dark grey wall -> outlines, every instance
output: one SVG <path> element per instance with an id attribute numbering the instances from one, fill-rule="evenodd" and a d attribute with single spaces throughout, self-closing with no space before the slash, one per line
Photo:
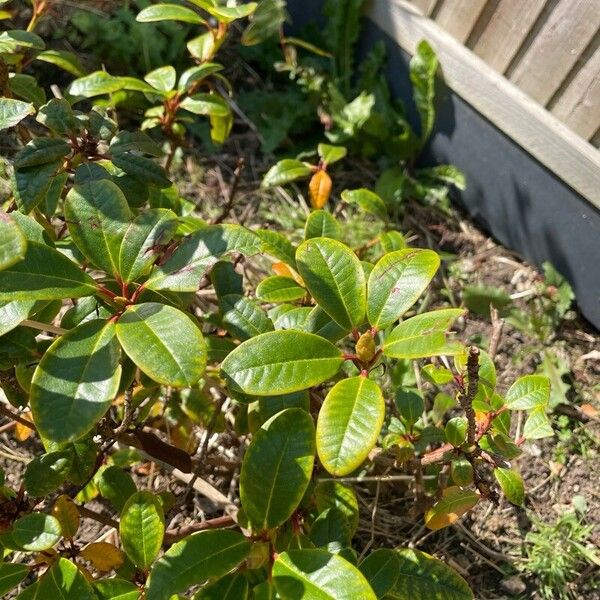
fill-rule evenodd
<path id="1" fill-rule="evenodd" d="M 419 161 L 422 166 L 448 162 L 457 165 L 467 176 L 467 189 L 455 198 L 481 226 L 503 244 L 537 265 L 549 260 L 573 285 L 582 314 L 600 329 L 600 212 L 454 93 L 440 79 L 436 96 L 437 117 L 434 132 Z M 388 53 L 387 75 L 393 92 L 405 102 L 412 125 L 418 127 L 418 118 L 412 99 L 408 71 L 409 56 L 397 44 L 370 21 L 366 20 L 359 46 L 359 53 L 364 54 L 379 40 L 384 39 Z M 322 0 L 287 0 L 295 25 L 319 16 Z"/>

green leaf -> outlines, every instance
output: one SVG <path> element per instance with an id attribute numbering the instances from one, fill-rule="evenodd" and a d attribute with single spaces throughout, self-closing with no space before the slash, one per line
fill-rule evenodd
<path id="1" fill-rule="evenodd" d="M 322 237 L 308 240 L 300 245 L 296 253 L 296 261 L 298 270 L 310 293 L 317 302 L 340 326 L 350 329 L 357 327 L 364 321 L 366 304 L 365 276 L 360 261 L 350 248 L 338 241 Z"/>
<path id="2" fill-rule="evenodd" d="M 77 440 L 90 431 L 105 413 L 117 393 L 121 374 L 120 359 L 121 355 L 115 334 L 115 324 L 97 319 L 83 323 L 54 341 L 43 356 L 33 375 L 30 402 L 35 424 L 42 437 L 61 443 Z"/>
<path id="3" fill-rule="evenodd" d="M 260 238 L 263 243 L 263 252 L 269 254 L 274 257 L 295 269 L 296 268 L 295 255 L 296 249 L 287 237 L 278 232 L 265 229 L 259 229 L 254 232 Z"/>
<path id="4" fill-rule="evenodd" d="M 466 417 L 458 416 L 450 419 L 445 426 L 445 436 L 447 441 L 453 446 L 457 448 L 461 446 L 466 440 L 468 428 L 468 423 Z"/>
<path id="5" fill-rule="evenodd" d="M 286 13 L 285 9 L 286 5 L 285 0 L 261 0 L 253 14 L 250 18 L 251 22 L 244 31 L 242 37 L 242 44 L 248 46 L 256 45 L 277 33 L 285 21 L 286 17 Z"/>
<path id="6" fill-rule="evenodd" d="M 346 336 L 349 332 L 349 330 L 338 325 L 321 307 L 317 305 L 309 313 L 303 325 L 302 329 L 307 332 L 316 334 L 332 342 L 338 341 Z"/>
<path id="7" fill-rule="evenodd" d="M 359 569 L 369 583 L 378 598 L 383 598 L 394 586 L 398 578 L 400 565 L 400 560 L 397 552 L 387 548 L 379 548 L 369 554 L 359 565 Z"/>
<path id="8" fill-rule="evenodd" d="M 215 50 L 215 36 L 210 32 L 198 36 L 187 42 L 186 46 L 192 57 L 201 62 L 211 60 Z"/>
<path id="9" fill-rule="evenodd" d="M 306 294 L 306 290 L 293 279 L 286 276 L 270 276 L 260 282 L 256 289 L 256 294 L 257 298 L 264 302 L 272 303 L 279 302 L 286 302 L 302 298 Z"/>
<path id="10" fill-rule="evenodd" d="M 344 360 L 341 351 L 328 341 L 316 335 L 292 330 L 285 330 L 265 333 L 244 342 L 229 354 L 223 362 L 221 368 L 222 374 L 232 390 L 252 395 L 265 396 L 289 393 L 306 389 L 323 382 L 336 374 Z"/>
<path id="11" fill-rule="evenodd" d="M 490 313 L 490 306 L 491 306 L 501 311 L 510 305 L 512 301 L 509 294 L 504 289 L 492 286 L 478 285 L 467 285 L 462 289 L 462 294 L 464 306 L 471 312 L 477 314 L 489 317 Z"/>
<path id="12" fill-rule="evenodd" d="M 181 102 L 180 107 L 194 114 L 200 115 L 227 116 L 231 113 L 230 107 L 221 95 L 215 93 L 211 94 L 205 93 L 200 93 L 192 96 L 188 96 Z"/>
<path id="13" fill-rule="evenodd" d="M 14 126 L 31 114 L 35 114 L 35 109 L 32 103 L 22 101 L 4 97 L 0 99 L 0 130 L 6 129 Z"/>
<path id="14" fill-rule="evenodd" d="M 119 513 L 123 508 L 131 496 L 137 492 L 136 486 L 130 474 L 126 472 L 121 468 L 115 465 L 112 465 L 102 471 L 97 478 L 97 484 L 101 495 L 113 505 Z"/>
<path id="15" fill-rule="evenodd" d="M 400 317 L 414 304 L 431 281 L 440 264 L 440 258 L 434 251 L 427 250 L 407 248 L 386 254 L 377 262 L 369 277 L 367 299 L 367 314 L 370 324 L 380 329 L 385 329 Z"/>
<path id="16" fill-rule="evenodd" d="M 261 307 L 251 300 L 239 294 L 227 294 L 220 299 L 219 306 L 223 326 L 231 335 L 240 340 L 246 340 L 263 333 L 273 331 L 273 323 Z"/>
<path id="17" fill-rule="evenodd" d="M 71 469 L 73 461 L 72 453 L 68 451 L 55 451 L 34 458 L 27 466 L 23 479 L 23 483 L 30 496 L 35 497 L 43 497 L 57 490 L 67 478 Z"/>
<path id="18" fill-rule="evenodd" d="M 388 212 L 384 201 L 374 192 L 364 188 L 352 190 L 344 190 L 341 194 L 341 199 L 345 202 L 358 205 L 363 211 L 373 214 L 386 222 L 388 219 Z"/>
<path id="19" fill-rule="evenodd" d="M 548 404 L 550 397 L 550 381 L 547 377 L 539 375 L 528 375 L 519 378 L 515 381 L 506 394 L 505 401 L 507 407 L 513 410 L 530 410 L 540 408 L 543 410 Z"/>
<path id="20" fill-rule="evenodd" d="M 68 89 L 69 93 L 73 96 L 78 96 L 86 98 L 90 98 L 95 96 L 114 93 L 122 89 L 124 84 L 121 78 L 113 76 L 103 71 L 96 71 L 84 77 L 74 80 L 70 85 Z"/>
<path id="21" fill-rule="evenodd" d="M 55 161 L 55 162 L 27 168 L 15 170 L 11 178 L 13 186 L 14 198 L 17 205 L 21 212 L 28 213 L 45 200 L 53 180 L 61 166 L 62 161 Z"/>
<path id="22" fill-rule="evenodd" d="M 315 487 L 314 494 L 318 512 L 321 513 L 329 509 L 334 509 L 342 513 L 348 521 L 350 528 L 350 536 L 354 535 L 359 523 L 359 509 L 357 497 L 353 489 L 333 479 L 321 479 Z"/>
<path id="23" fill-rule="evenodd" d="M 422 417 L 424 409 L 424 402 L 422 396 L 415 390 L 399 388 L 396 392 L 395 397 L 395 403 L 399 413 L 406 422 L 409 428 L 410 428 Z"/>
<path id="24" fill-rule="evenodd" d="M 146 600 L 169 600 L 173 594 L 184 592 L 191 586 L 205 581 L 212 578 L 217 578 L 226 574 L 247 557 L 250 551 L 251 544 L 242 534 L 236 531 L 220 529 L 222 530 L 205 531 L 190 535 L 172 546 L 155 564 L 151 571 L 146 587 Z"/>
<path id="25" fill-rule="evenodd" d="M 17 327 L 22 321 L 26 319 L 35 305 L 36 301 L 32 301 L 18 300 L 19 301 L 7 302 L 0 302 L 0 336 L 1 336 Z"/>
<path id="26" fill-rule="evenodd" d="M 112 163 L 123 171 L 139 181 L 146 184 L 155 185 L 159 188 L 167 188 L 172 185 L 166 174 L 164 169 L 152 159 L 129 152 L 124 153 L 117 153 L 112 156 Z"/>
<path id="27" fill-rule="evenodd" d="M 193 600 L 246 600 L 248 597 L 248 579 L 241 573 L 227 575 L 219 580 L 204 587 L 193 597 Z"/>
<path id="28" fill-rule="evenodd" d="M 523 436 L 527 439 L 539 439 L 553 436 L 554 432 L 544 408 L 544 406 L 531 411 L 525 423 L 523 431 Z"/>
<path id="29" fill-rule="evenodd" d="M 38 85 L 36 78 L 32 76 L 19 73 L 11 74 L 11 75 L 8 81 L 8 87 L 12 93 L 12 94 L 25 101 L 33 103 L 34 107 L 39 107 L 46 102 L 46 95 L 44 89 Z"/>
<path id="30" fill-rule="evenodd" d="M 353 471 L 362 464 L 377 441 L 385 415 L 385 402 L 380 388 L 376 383 L 363 376 L 356 376 L 339 382 L 329 391 L 320 410 L 317 425 L 317 450 L 319 458 L 327 471 L 335 476 L 344 476 Z"/>
<path id="31" fill-rule="evenodd" d="M 379 241 L 385 254 L 406 248 L 407 244 L 405 238 L 401 233 L 397 231 L 392 230 L 382 233 L 379 237 Z"/>
<path id="32" fill-rule="evenodd" d="M 0 565 L 0 596 L 6 594 L 24 580 L 29 573 L 29 569 L 26 565 L 3 562 Z"/>
<path id="33" fill-rule="evenodd" d="M 55 545 L 61 537 L 61 529 L 60 524 L 56 518 L 50 515 L 39 512 L 33 512 L 16 520 L 11 531 L 12 539 L 16 545 L 26 551 L 33 552 L 43 551 Z"/>
<path id="34" fill-rule="evenodd" d="M 27 300 L 47 300 L 82 297 L 95 294 L 96 288 L 93 279 L 74 263 L 58 251 L 43 244 L 29 241 L 24 259 L 5 269 L 0 272 L 0 301 Z"/>
<path id="35" fill-rule="evenodd" d="M 410 78 L 413 85 L 413 96 L 421 121 L 421 143 L 423 144 L 429 137 L 431 133 L 435 119 L 435 109 L 433 103 L 435 92 L 435 76 L 438 65 L 438 60 L 436 54 L 429 44 L 425 40 L 421 40 L 418 45 L 415 53 L 410 62 Z"/>
<path id="36" fill-rule="evenodd" d="M 96 266 L 108 273 L 118 276 L 120 254 L 123 238 L 130 222 L 133 218 L 124 195 L 116 184 L 108 180 L 90 181 L 74 186 L 67 195 L 64 208 L 68 228 L 74 242 L 80 251 Z"/>
<path id="37" fill-rule="evenodd" d="M 307 163 L 294 159 L 284 159 L 275 164 L 265 175 L 261 185 L 264 187 L 282 186 L 295 180 L 308 177 L 311 173 L 311 165 Z"/>
<path id="38" fill-rule="evenodd" d="M 117 337 L 124 350 L 134 363 L 150 378 L 164 385 L 179 387 L 192 387 L 200 378 L 205 368 L 207 355 L 206 346 L 200 329 L 188 315 L 178 309 L 159 303 L 152 302 L 129 306 L 118 320 L 116 327 Z"/>
<path id="39" fill-rule="evenodd" d="M 154 70 L 145 75 L 144 80 L 154 88 L 162 92 L 168 92 L 174 89 L 177 77 L 176 72 L 174 67 L 170 65 L 164 66 Z"/>
<path id="40" fill-rule="evenodd" d="M 205 24 L 206 22 L 203 18 L 191 9 L 176 4 L 160 3 L 148 6 L 138 13 L 136 20 L 139 22 L 154 22 L 168 20 L 184 22 L 195 24 Z"/>
<path id="41" fill-rule="evenodd" d="M 217 5 L 209 0 L 190 0 L 200 6 L 223 23 L 229 23 L 233 21 L 247 16 L 253 13 L 257 6 L 257 2 L 250 2 L 234 6 L 227 6 Z"/>
<path id="42" fill-rule="evenodd" d="M 32 48 L 38 50 L 43 50 L 45 43 L 38 35 L 32 32 L 21 30 L 5 30 L 0 35 L 0 52 L 12 52 L 20 48 Z"/>
<path id="43" fill-rule="evenodd" d="M 326 165 L 330 165 L 337 162 L 345 157 L 347 153 L 347 149 L 342 146 L 335 146 L 327 144 L 322 143 L 318 145 L 318 154 L 321 159 Z"/>
<path id="44" fill-rule="evenodd" d="M 94 590 L 99 600 L 139 600 L 140 596 L 140 589 L 134 584 L 123 579 L 116 578 L 104 579 L 93 581 Z"/>
<path id="45" fill-rule="evenodd" d="M 179 79 L 178 88 L 181 92 L 193 84 L 193 83 L 201 81 L 213 74 L 223 70 L 224 66 L 217 63 L 209 63 L 211 62 L 191 67 L 182 73 Z"/>
<path id="46" fill-rule="evenodd" d="M 67 51 L 50 49 L 42 52 L 36 55 L 35 59 L 57 66 L 76 77 L 83 77 L 86 71 L 76 55 Z"/>
<path id="47" fill-rule="evenodd" d="M 118 265 L 118 272 L 122 280 L 126 282 L 132 282 L 143 276 L 148 275 L 154 263 L 163 249 L 171 240 L 177 227 L 177 216 L 170 209 L 150 209 L 137 215 L 127 228 L 123 236 L 119 252 Z"/>
<path id="48" fill-rule="evenodd" d="M 35 600 L 49 599 L 53 598 L 63 600 L 97 600 L 92 588 L 86 578 L 74 563 L 64 558 L 60 557 L 44 575 L 39 581 Z"/>
<path id="49" fill-rule="evenodd" d="M 25 256 L 27 248 L 27 239 L 15 221 L 6 213 L 0 212 L 0 270 L 6 269 L 22 260 Z"/>
<path id="50" fill-rule="evenodd" d="M 423 313 L 402 322 L 392 330 L 385 340 L 383 347 L 383 351 L 386 356 L 399 359 L 411 359 L 443 355 L 452 355 L 465 350 L 461 344 L 448 342 L 446 338 L 447 331 L 455 320 L 466 312 L 462 309 L 439 309 L 434 311 Z"/>
<path id="51" fill-rule="evenodd" d="M 523 480 L 519 473 L 509 468 L 494 468 L 494 475 L 508 501 L 518 506 L 523 506 L 525 492 Z"/>
<path id="52" fill-rule="evenodd" d="M 129 558 L 138 568 L 147 569 L 153 562 L 161 548 L 165 529 L 164 516 L 161 502 L 157 496 L 147 491 L 140 491 L 135 493 L 129 498 L 122 511 L 119 526 L 119 532 L 123 549 Z"/>
<path id="53" fill-rule="evenodd" d="M 15 169 L 20 169 L 40 165 L 47 163 L 54 163 L 68 154 L 70 150 L 70 146 L 63 140 L 59 138 L 35 138 L 28 143 L 15 157 L 13 162 Z"/>
<path id="54" fill-rule="evenodd" d="M 421 599 L 450 600 L 473 600 L 474 596 L 467 583 L 458 573 L 443 562 L 421 551 L 409 549 L 396 549 L 400 560 L 399 575 L 390 596 L 396 600 L 417 600 Z"/>
<path id="55" fill-rule="evenodd" d="M 260 252 L 262 247 L 260 239 L 251 231 L 241 226 L 233 224 L 204 226 L 184 239 L 169 259 L 159 266 L 155 268 L 146 284 L 147 289 L 160 290 L 168 290 L 180 292 L 195 292 L 198 287 L 200 280 L 215 263 L 224 255 L 236 252 L 248 255 Z"/>
<path id="56" fill-rule="evenodd" d="M 240 477 L 240 497 L 243 509 L 254 531 L 258 532 L 273 529 L 287 520 L 300 503 L 310 480 L 313 468 L 315 448 L 315 433 L 312 416 L 301 408 L 288 408 L 277 414 L 264 424 L 256 434 L 244 457 Z"/>
<path id="57" fill-rule="evenodd" d="M 436 502 L 425 514 L 425 525 L 430 529 L 434 531 L 450 525 L 455 522 L 463 515 L 474 507 L 478 502 L 480 498 L 479 494 L 471 490 L 461 488 L 457 486 L 450 486 L 445 489 L 441 499 Z"/>
<path id="58" fill-rule="evenodd" d="M 337 220 L 328 212 L 322 209 L 320 210 L 316 210 L 311 212 L 307 219 L 305 226 L 304 238 L 307 240 L 320 237 L 324 237 L 339 240 L 341 236 L 341 227 Z"/>
<path id="59" fill-rule="evenodd" d="M 68 101 L 62 98 L 53 98 L 39 109 L 36 119 L 37 121 L 53 131 L 61 135 L 67 135 L 74 132 L 78 129 L 78 123 Z"/>
<path id="60" fill-rule="evenodd" d="M 333 555 L 324 550 L 314 549 L 302 549 L 285 552 L 279 555 L 273 565 L 272 575 L 275 586 L 279 595 L 287 600 L 358 600 L 375 600 L 376 596 L 366 579 L 357 568 L 338 555 Z"/>
<path id="61" fill-rule="evenodd" d="M 289 394 L 274 396 L 262 397 L 249 405 L 249 416 L 251 432 L 253 433 L 258 429 L 273 416 L 288 408 L 300 408 L 308 412 L 310 408 L 310 401 L 308 391 L 304 391 L 296 392 Z"/>

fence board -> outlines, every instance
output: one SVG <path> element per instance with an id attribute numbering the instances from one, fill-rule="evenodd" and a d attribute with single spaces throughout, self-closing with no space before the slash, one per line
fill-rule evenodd
<path id="1" fill-rule="evenodd" d="M 468 38 L 479 17 L 488 1 L 489 0 L 444 0 L 440 7 L 436 9 L 434 19 L 438 24 L 452 35 L 459 41 L 464 43 Z"/>
<path id="2" fill-rule="evenodd" d="M 597 0 L 562 0 L 549 16 L 547 21 L 531 44 L 529 48 L 520 61 L 512 70 L 510 78 L 517 86 L 534 99 L 544 105 L 550 100 L 600 27 L 600 10 Z"/>
<path id="3" fill-rule="evenodd" d="M 485 27 L 470 46 L 472 50 L 498 72 L 503 74 L 526 38 L 548 0 L 500 0 Z"/>
<path id="4" fill-rule="evenodd" d="M 567 87 L 553 103 L 551 110 L 553 114 L 576 132 L 586 139 L 590 139 L 600 127 L 600 45 L 591 56 L 581 67 L 572 79 Z"/>

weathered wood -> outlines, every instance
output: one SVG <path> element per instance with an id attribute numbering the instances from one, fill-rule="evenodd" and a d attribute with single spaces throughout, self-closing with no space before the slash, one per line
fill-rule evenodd
<path id="1" fill-rule="evenodd" d="M 423 15 L 427 16 L 431 15 L 431 14 L 440 0 L 411 0 L 411 2 Z"/>
<path id="2" fill-rule="evenodd" d="M 446 84 L 481 114 L 591 203 L 600 209 L 600 154 L 585 141 L 538 104 L 458 42 L 435 23 L 419 14 L 414 8 L 402 0 L 373 0 L 367 15 L 376 25 L 399 43 L 408 53 L 413 54 L 419 41 L 424 38 L 430 42 L 438 54 Z"/>
<path id="3" fill-rule="evenodd" d="M 551 111 L 554 115 L 577 133 L 586 139 L 590 139 L 600 127 L 600 45 L 585 62 L 570 81 L 568 85 L 551 104 Z"/>
<path id="4" fill-rule="evenodd" d="M 596 0 L 561 0 L 549 17 L 517 65 L 512 68 L 509 77 L 518 87 L 544 106 L 551 99 L 580 56 L 600 27 L 600 3 Z"/>
<path id="5" fill-rule="evenodd" d="M 435 20 L 438 24 L 456 38 L 459 42 L 465 42 L 469 36 L 479 17 L 485 6 L 489 0 L 444 0 L 439 8 L 436 7 Z"/>
<path id="6" fill-rule="evenodd" d="M 491 16 L 481 31 L 477 31 L 477 26 L 469 39 L 469 47 L 489 65 L 500 73 L 504 73 L 507 68 L 526 38 L 548 0 L 500 0 L 493 8 Z"/>

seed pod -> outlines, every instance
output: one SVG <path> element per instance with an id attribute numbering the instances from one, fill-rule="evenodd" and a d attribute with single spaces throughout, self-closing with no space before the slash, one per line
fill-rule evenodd
<path id="1" fill-rule="evenodd" d="M 374 356 L 376 352 L 376 345 L 371 331 L 367 331 L 361 335 L 359 339 L 356 343 L 356 353 L 359 358 L 361 362 L 369 362 Z"/>

